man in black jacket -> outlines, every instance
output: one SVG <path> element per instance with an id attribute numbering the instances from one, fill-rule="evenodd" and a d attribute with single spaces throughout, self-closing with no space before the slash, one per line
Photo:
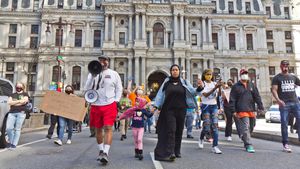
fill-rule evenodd
<path id="1" fill-rule="evenodd" d="M 237 120 L 240 134 L 242 140 L 243 140 L 246 151 L 250 153 L 254 153 L 255 151 L 250 141 L 250 128 L 249 130 L 250 122 L 250 118 L 255 118 L 255 102 L 257 105 L 259 110 L 263 110 L 264 108 L 257 88 L 253 83 L 249 81 L 248 71 L 244 69 L 240 69 L 240 81 L 235 84 L 232 88 L 231 92 L 230 93 L 230 100 L 229 104 L 231 111 L 236 118 L 237 116 Z"/>

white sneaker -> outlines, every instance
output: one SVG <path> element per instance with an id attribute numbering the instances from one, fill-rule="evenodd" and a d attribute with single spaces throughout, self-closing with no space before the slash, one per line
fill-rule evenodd
<path id="1" fill-rule="evenodd" d="M 204 140 L 199 139 L 198 144 L 199 148 L 202 149 L 204 148 Z"/>
<path id="2" fill-rule="evenodd" d="M 289 153 L 293 152 L 292 151 L 288 144 L 285 144 L 283 147 L 283 151 Z"/>
<path id="3" fill-rule="evenodd" d="M 222 154 L 222 151 L 216 146 L 212 148 L 212 152 L 216 154 Z"/>
<path id="4" fill-rule="evenodd" d="M 230 135 L 228 138 L 227 136 L 227 141 L 231 141 L 230 142 L 232 141 L 232 137 Z"/>
<path id="5" fill-rule="evenodd" d="M 70 139 L 68 139 L 66 143 L 67 144 L 71 144 L 72 143 Z"/>
<path id="6" fill-rule="evenodd" d="M 62 146 L 62 142 L 59 138 L 58 140 L 55 140 L 54 143 L 60 146 Z"/>

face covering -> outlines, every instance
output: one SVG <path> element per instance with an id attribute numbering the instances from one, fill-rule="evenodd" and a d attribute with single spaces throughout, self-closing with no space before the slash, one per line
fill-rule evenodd
<path id="1" fill-rule="evenodd" d="M 23 89 L 19 87 L 17 87 L 16 90 L 17 92 L 21 92 Z"/>
<path id="2" fill-rule="evenodd" d="M 205 76 L 205 80 L 210 81 L 211 81 L 212 77 L 212 75 L 205 75 L 204 78 Z"/>
<path id="3" fill-rule="evenodd" d="M 229 85 L 227 86 L 232 87 L 232 83 L 231 82 L 226 84 Z"/>
<path id="4" fill-rule="evenodd" d="M 248 74 L 242 74 L 241 76 L 241 80 L 249 80 L 249 78 Z"/>
<path id="5" fill-rule="evenodd" d="M 139 89 L 137 91 L 137 95 L 142 95 L 143 93 L 143 91 Z"/>

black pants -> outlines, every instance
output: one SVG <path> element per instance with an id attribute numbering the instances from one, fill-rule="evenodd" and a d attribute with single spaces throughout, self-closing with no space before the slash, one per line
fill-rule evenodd
<path id="1" fill-rule="evenodd" d="M 183 129 L 184 129 L 184 124 L 186 112 L 186 108 L 180 108 L 182 109 L 168 110 L 162 110 L 159 117 L 157 127 L 158 140 L 157 143 L 155 150 L 155 157 L 158 158 L 163 158 L 168 157 L 172 154 L 180 154 L 181 145 Z"/>
<path id="2" fill-rule="evenodd" d="M 239 128 L 237 124 L 237 120 L 236 117 L 234 117 L 232 112 L 231 112 L 230 108 L 225 106 L 224 108 L 224 112 L 226 117 L 226 122 L 225 133 L 225 137 L 228 137 L 232 135 L 232 127 L 234 121 L 235 123 L 238 135 L 240 135 Z"/>
<path id="3" fill-rule="evenodd" d="M 60 122 L 58 120 L 58 116 L 52 115 L 51 113 L 50 120 L 50 126 L 48 130 L 48 136 L 52 137 L 56 123 Z M 57 124 L 57 135 L 60 135 L 58 134 L 59 132 L 59 124 Z"/>

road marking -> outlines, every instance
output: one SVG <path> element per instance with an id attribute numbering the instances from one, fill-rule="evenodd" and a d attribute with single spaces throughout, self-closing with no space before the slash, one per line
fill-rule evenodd
<path id="1" fill-rule="evenodd" d="M 41 142 L 48 140 L 50 139 L 46 138 L 43 138 L 45 139 L 42 139 L 34 141 L 20 145 L 16 146 L 19 147 L 23 147 L 29 145 L 30 145 Z M 2 149 L 4 150 L 0 150 L 0 153 L 4 152 L 10 149 L 6 148 Z M 82 130 L 85 130 L 89 127 L 83 127 Z M 68 133 L 64 133 L 64 137 L 66 134 Z"/>
<path id="2" fill-rule="evenodd" d="M 163 169 L 163 168 L 160 162 L 155 160 L 154 157 L 154 152 L 150 152 L 150 155 L 154 165 L 155 169 Z"/>

